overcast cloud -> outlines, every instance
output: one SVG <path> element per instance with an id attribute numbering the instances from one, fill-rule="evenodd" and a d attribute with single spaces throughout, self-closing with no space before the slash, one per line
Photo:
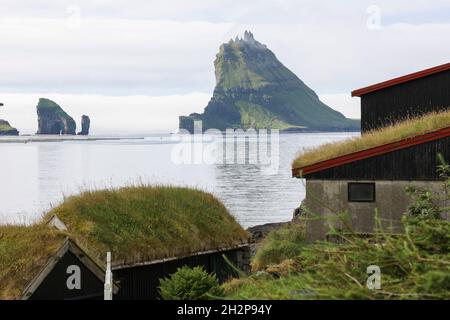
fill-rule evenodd
<path id="1" fill-rule="evenodd" d="M 173 129 L 177 124 L 177 115 L 201 111 L 206 104 L 214 86 L 213 60 L 220 44 L 248 29 L 254 33 L 257 40 L 268 45 L 281 61 L 320 95 L 326 103 L 351 117 L 359 117 L 359 102 L 349 96 L 351 90 L 373 83 L 449 61 L 450 43 L 446 40 L 450 32 L 450 2 L 441 0 L 427 1 L 300 1 L 296 0 L 248 1 L 180 1 L 146 1 L 142 0 L 128 1 L 102 0 L 88 1 L 0 0 L 0 100 L 6 104 L 0 116 L 29 131 L 34 130 L 35 124 L 34 108 L 39 96 L 55 96 L 63 106 L 77 115 L 83 113 L 94 113 L 97 118 L 93 125 L 127 128 L 129 122 L 107 114 L 110 107 L 123 105 L 128 117 L 134 120 L 136 129 L 162 128 Z"/>

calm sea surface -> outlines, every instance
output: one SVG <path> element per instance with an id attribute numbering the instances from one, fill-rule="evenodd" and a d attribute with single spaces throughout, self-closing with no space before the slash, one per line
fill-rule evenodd
<path id="1" fill-rule="evenodd" d="M 210 164 L 202 163 L 180 164 L 173 160 L 174 148 L 180 148 L 180 144 L 175 143 L 170 135 L 152 135 L 139 140 L 127 139 L 116 140 L 10 143 L 0 143 L 0 223 L 29 223 L 39 218 L 45 211 L 61 202 L 65 196 L 78 193 L 82 190 L 99 188 L 124 186 L 141 181 L 153 184 L 167 184 L 197 187 L 213 193 L 224 202 L 230 211 L 244 227 L 267 223 L 291 220 L 293 210 L 299 205 L 304 196 L 304 188 L 301 180 L 291 178 L 290 164 L 297 152 L 303 148 L 344 139 L 357 133 L 299 133 L 297 134 L 281 134 L 279 138 L 279 168 L 277 172 L 270 174 L 261 170 L 261 166 L 256 164 Z M 208 143 L 199 143 L 206 148 Z"/>

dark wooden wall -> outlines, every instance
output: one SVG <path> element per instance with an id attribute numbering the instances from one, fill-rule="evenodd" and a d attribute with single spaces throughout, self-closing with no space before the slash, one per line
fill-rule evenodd
<path id="1" fill-rule="evenodd" d="M 370 158 L 357 161 L 337 167 L 306 175 L 305 178 L 310 179 L 343 180 L 404 180 L 408 181 L 415 180 L 436 180 L 439 178 L 436 172 L 436 167 L 439 163 L 437 156 L 438 152 L 442 154 L 447 162 L 450 162 L 450 137 L 445 138 L 418 145 L 392 152 Z"/>
<path id="2" fill-rule="evenodd" d="M 412 116 L 416 116 L 435 111 L 447 110 L 450 109 L 450 70 L 449 70 L 390 87 L 366 94 L 361 97 L 361 131 L 364 132 L 379 128 Z"/>
<path id="3" fill-rule="evenodd" d="M 222 256 L 224 253 L 233 264 L 237 264 L 239 249 L 229 251 L 193 256 L 177 260 L 174 260 L 156 264 L 121 269 L 113 271 L 114 281 L 119 281 L 120 290 L 114 297 L 115 300 L 126 300 L 135 299 L 139 300 L 150 299 L 156 299 L 160 298 L 158 291 L 159 280 L 168 276 L 176 272 L 178 268 L 185 266 L 193 267 L 198 266 L 203 266 L 206 271 L 215 273 L 221 282 L 235 274 L 233 270 L 225 261 Z"/>
<path id="4" fill-rule="evenodd" d="M 58 262 L 53 269 L 29 299 L 34 300 L 61 300 L 84 299 L 103 299 L 104 284 L 88 269 L 78 259 L 75 255 L 68 251 Z M 76 265 L 80 267 L 81 275 L 81 290 L 75 289 L 69 290 L 66 284 L 67 278 L 71 275 L 67 273 L 67 268 L 71 265 Z"/>

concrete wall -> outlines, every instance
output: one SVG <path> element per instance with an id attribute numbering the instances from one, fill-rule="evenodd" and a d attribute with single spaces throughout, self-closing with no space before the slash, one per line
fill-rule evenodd
<path id="1" fill-rule="evenodd" d="M 444 194 L 441 181 L 363 181 L 321 180 L 306 180 L 306 197 L 302 205 L 303 209 L 311 218 L 308 223 L 308 236 L 309 240 L 325 239 L 331 223 L 336 228 L 342 229 L 346 226 L 337 217 L 337 213 L 348 212 L 352 220 L 348 223 L 355 232 L 367 233 L 373 231 L 375 219 L 374 220 L 376 209 L 381 220 L 384 230 L 392 232 L 403 232 L 401 218 L 413 201 L 404 191 L 409 186 L 428 189 L 436 193 L 442 198 L 444 198 Z M 375 182 L 375 186 L 376 202 L 348 202 L 348 182 Z"/>

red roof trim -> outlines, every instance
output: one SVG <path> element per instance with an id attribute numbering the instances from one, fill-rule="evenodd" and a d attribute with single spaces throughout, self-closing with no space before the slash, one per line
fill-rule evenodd
<path id="1" fill-rule="evenodd" d="M 450 69 L 450 63 L 449 63 L 431 68 L 403 76 L 386 81 L 376 84 L 363 88 L 352 91 L 351 95 L 354 96 L 360 97 L 365 94 L 383 89 L 389 87 L 399 84 L 407 82 L 420 78 L 437 73 L 445 71 Z"/>
<path id="2" fill-rule="evenodd" d="M 380 146 L 356 152 L 313 164 L 305 167 L 292 169 L 292 176 L 295 177 L 303 176 L 328 169 L 372 157 L 421 144 L 450 136 L 450 126 L 436 131 L 405 139 Z"/>

